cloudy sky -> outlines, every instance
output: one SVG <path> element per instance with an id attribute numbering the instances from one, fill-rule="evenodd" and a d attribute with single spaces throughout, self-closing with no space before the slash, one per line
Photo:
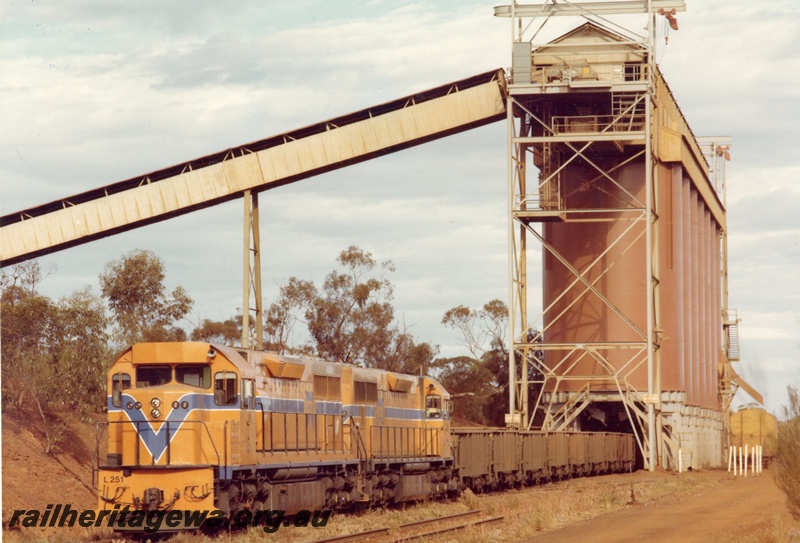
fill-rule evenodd
<path id="1" fill-rule="evenodd" d="M 225 5 L 210 0 L 140 1 L 133 4 L 92 0 L 5 0 L 0 7 L 0 207 L 5 214 L 354 111 L 511 63 L 510 21 L 493 17 L 493 3 L 477 2 L 335 1 L 243 1 Z M 800 383 L 798 354 L 800 198 L 800 114 L 800 8 L 795 1 L 688 0 L 688 12 L 679 15 L 680 27 L 660 49 L 661 68 L 696 135 L 732 135 L 734 160 L 728 165 L 731 305 L 740 311 L 743 360 L 737 370 L 766 395 L 767 407 L 774 411 L 786 401 L 785 383 Z M 440 324 L 442 313 L 459 303 L 476 308 L 494 298 L 507 299 L 506 146 L 504 123 L 498 123 L 264 193 L 260 198 L 265 297 L 268 305 L 279 285 L 293 275 L 320 283 L 342 249 L 354 244 L 396 264 L 394 308 L 418 339 L 440 344 L 443 355 L 462 354 L 454 335 Z M 241 201 L 237 201 L 41 258 L 41 266 L 57 268 L 41 287 L 44 294 L 57 298 L 89 284 L 98 292 L 97 278 L 105 263 L 135 248 L 154 250 L 166 262 L 168 286 L 183 285 L 196 300 L 190 321 L 230 318 L 241 305 Z"/>

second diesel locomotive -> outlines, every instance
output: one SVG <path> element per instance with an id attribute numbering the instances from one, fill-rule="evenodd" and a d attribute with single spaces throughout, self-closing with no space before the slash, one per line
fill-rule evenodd
<path id="1" fill-rule="evenodd" d="M 632 435 L 603 433 L 574 433 L 546 434 L 505 430 L 452 429 L 450 424 L 451 400 L 447 391 L 434 379 L 292 356 L 199 343 L 145 343 L 132 346 L 111 366 L 108 376 L 108 446 L 104 464 L 99 467 L 97 479 L 100 510 L 112 511 L 124 508 L 142 511 L 220 511 L 231 519 L 241 512 L 343 509 L 359 505 L 366 507 L 456 495 L 466 487 L 479 491 L 574 476 L 630 470 L 635 454 Z"/>

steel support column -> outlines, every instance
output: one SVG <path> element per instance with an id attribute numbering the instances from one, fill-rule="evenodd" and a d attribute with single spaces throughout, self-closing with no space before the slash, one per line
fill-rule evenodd
<path id="1" fill-rule="evenodd" d="M 243 294 L 242 317 L 242 335 L 241 340 L 243 348 L 253 348 L 259 350 L 263 348 L 263 328 L 260 237 L 259 228 L 258 194 L 247 190 L 244 195 L 243 264 Z M 253 329 L 251 331 L 250 322 L 251 311 L 254 313 Z M 251 301 L 251 293 L 255 295 Z"/>

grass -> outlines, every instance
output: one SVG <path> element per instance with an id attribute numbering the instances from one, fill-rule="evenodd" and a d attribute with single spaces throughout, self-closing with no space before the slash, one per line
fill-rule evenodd
<path id="1" fill-rule="evenodd" d="M 788 406 L 783 407 L 782 419 L 779 423 L 775 450 L 777 461 L 776 483 L 787 496 L 790 511 L 795 518 L 800 521 L 800 456 L 798 452 L 800 448 L 800 391 L 795 385 L 788 385 L 787 390 L 790 401 Z"/>
<path id="2" fill-rule="evenodd" d="M 732 540 L 728 538 L 713 543 L 800 543 L 800 522 L 796 521 L 790 514 L 784 512 L 775 514 L 769 523 L 756 533 L 751 533 L 740 536 Z"/>
<path id="3" fill-rule="evenodd" d="M 586 480 L 578 480 L 560 484 L 522 490 L 499 496 L 477 497 L 475 505 L 493 516 L 503 515 L 506 519 L 501 528 L 488 528 L 481 533 L 477 530 L 451 539 L 461 543 L 470 543 L 474 541 L 499 542 L 522 540 L 532 537 L 541 532 L 554 529 L 625 507 L 631 500 L 631 488 L 638 504 L 675 492 L 680 487 L 692 486 L 692 482 L 680 478 L 656 483 L 638 482 L 627 484 L 607 484 Z"/>

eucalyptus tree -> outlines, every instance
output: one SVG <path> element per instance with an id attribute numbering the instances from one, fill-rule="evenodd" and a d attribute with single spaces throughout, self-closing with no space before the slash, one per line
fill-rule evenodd
<path id="1" fill-rule="evenodd" d="M 143 341 L 177 341 L 186 339 L 186 333 L 175 324 L 187 315 L 193 306 L 193 301 L 183 287 L 179 286 L 168 293 L 164 282 L 166 274 L 163 260 L 151 251 L 136 249 L 124 255 L 119 259 L 108 262 L 99 277 L 102 294 L 113 316 L 114 328 L 113 337 L 120 346 L 126 346 Z"/>

